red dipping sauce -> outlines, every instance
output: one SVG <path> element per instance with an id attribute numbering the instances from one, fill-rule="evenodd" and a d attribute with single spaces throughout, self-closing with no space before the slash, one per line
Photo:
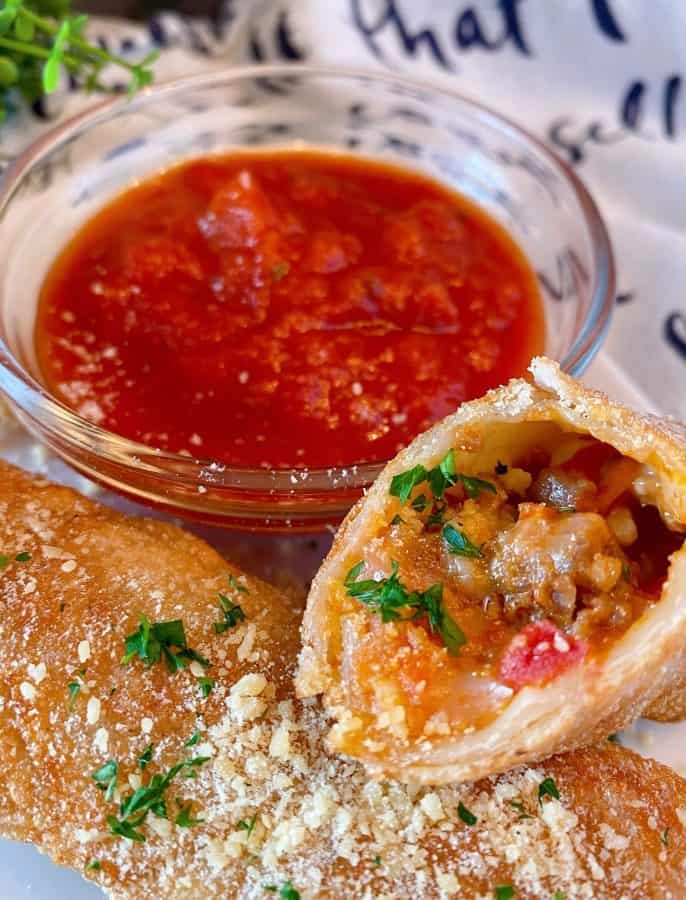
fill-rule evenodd
<path id="1" fill-rule="evenodd" d="M 154 447 L 238 466 L 321 467 L 385 460 L 418 433 L 468 399 L 523 372 L 532 356 L 543 349 L 544 327 L 542 305 L 533 271 L 505 231 L 467 200 L 420 174 L 368 160 L 311 151 L 254 152 L 200 159 L 177 166 L 119 196 L 79 231 L 52 267 L 41 293 L 35 332 L 39 363 L 47 388 L 83 417 L 116 433 Z"/>

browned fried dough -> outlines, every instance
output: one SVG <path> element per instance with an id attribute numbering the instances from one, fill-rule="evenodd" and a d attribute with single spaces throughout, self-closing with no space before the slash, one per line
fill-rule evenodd
<path id="1" fill-rule="evenodd" d="M 289 900 L 288 884 L 304 898 L 494 896 L 495 887 L 513 885 L 516 897 L 617 898 L 682 897 L 686 859 L 686 784 L 670 770 L 612 745 L 589 749 L 469 786 L 446 785 L 436 789 L 369 780 L 359 764 L 322 751 L 327 726 L 315 701 L 295 702 L 290 685 L 297 648 L 298 608 L 271 588 L 230 568 L 210 547 L 174 527 L 125 517 L 0 463 L 0 551 L 8 557 L 0 578 L 0 735 L 4 759 L 0 771 L 0 829 L 5 836 L 32 842 L 59 862 L 83 872 L 117 898 L 262 898 L 280 894 Z M 199 663 L 171 675 L 163 660 L 148 666 L 138 657 L 122 667 L 126 636 L 136 631 L 141 612 L 153 623 L 182 617 L 188 646 L 213 663 L 206 671 Z M 111 835 L 108 815 L 121 819 L 120 804 L 180 760 L 191 761 L 168 784 L 154 810 L 133 827 L 146 841 Z M 217 601 L 222 592 L 246 617 L 216 634 L 215 622 L 229 624 Z M 110 798 L 91 775 L 111 760 L 119 762 Z M 213 678 L 215 687 L 203 698 L 200 677 Z"/>

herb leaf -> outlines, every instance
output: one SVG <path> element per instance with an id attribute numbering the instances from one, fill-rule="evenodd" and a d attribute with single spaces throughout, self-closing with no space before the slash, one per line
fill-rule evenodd
<path id="1" fill-rule="evenodd" d="M 279 895 L 282 900 L 300 900 L 300 893 L 294 889 L 290 881 L 286 881 L 281 887 L 279 891 Z"/>
<path id="2" fill-rule="evenodd" d="M 499 886 L 495 886 L 494 893 L 496 900 L 511 900 L 514 896 L 514 888 L 510 885 L 503 885 Z"/>
<path id="3" fill-rule="evenodd" d="M 31 560 L 32 556 L 30 552 L 26 551 L 21 552 L 16 554 L 15 559 L 18 562 L 26 562 Z"/>
<path id="4" fill-rule="evenodd" d="M 138 762 L 140 769 L 143 771 L 151 760 L 153 753 L 153 744 L 149 743 L 139 757 Z"/>
<path id="5" fill-rule="evenodd" d="M 122 665 L 126 665 L 136 656 L 146 662 L 149 667 L 161 660 L 164 655 L 169 672 L 173 674 L 185 668 L 187 662 L 196 661 L 207 668 L 211 664 L 205 658 L 187 646 L 183 621 L 179 619 L 150 624 L 145 614 L 140 613 L 140 626 L 137 631 L 127 636 L 125 640 L 126 653 L 122 660 Z"/>
<path id="6" fill-rule="evenodd" d="M 425 481 L 427 477 L 427 472 L 424 466 L 420 464 L 407 471 L 394 476 L 391 481 L 390 494 L 398 497 L 403 504 L 407 501 L 414 487 L 419 484 Z"/>
<path id="7" fill-rule="evenodd" d="M 68 700 L 68 708 L 71 712 L 76 699 L 81 689 L 81 684 L 78 682 L 69 682 L 67 686 L 69 695 Z"/>
<path id="8" fill-rule="evenodd" d="M 458 555 L 470 558 L 480 558 L 482 555 L 480 548 L 473 544 L 469 538 L 451 524 L 446 524 L 443 529 L 443 536 L 451 552 Z"/>
<path id="9" fill-rule="evenodd" d="M 85 872 L 92 871 L 97 871 L 101 870 L 101 864 L 96 858 L 91 858 L 87 864 L 85 868 Z"/>
<path id="10" fill-rule="evenodd" d="M 222 594 L 219 594 L 220 609 L 225 621 L 215 622 L 214 627 L 217 634 L 223 633 L 227 630 L 236 626 L 240 621 L 244 621 L 246 617 L 240 605 L 233 603 L 229 598 Z"/>
<path id="11" fill-rule="evenodd" d="M 216 683 L 214 679 L 205 676 L 201 676 L 198 680 L 200 687 L 202 696 L 205 700 L 214 688 Z"/>
<path id="12" fill-rule="evenodd" d="M 174 821 L 177 826 L 182 827 L 189 827 L 193 825 L 199 824 L 205 821 L 204 819 L 196 818 L 192 818 L 191 813 L 192 805 L 192 801 L 188 801 L 185 805 L 182 806 Z"/>
<path id="13" fill-rule="evenodd" d="M 257 818 L 257 814 L 254 814 L 250 819 L 246 820 L 240 820 L 236 825 L 236 830 L 246 831 L 248 840 L 252 834 L 254 830 Z"/>
<path id="14" fill-rule="evenodd" d="M 461 820 L 466 824 L 472 826 L 476 824 L 478 820 L 476 816 L 460 801 L 458 807 L 458 815 Z"/>
<path id="15" fill-rule="evenodd" d="M 559 801 L 560 795 L 557 786 L 552 778 L 548 777 L 541 782 L 538 789 L 538 799 L 540 804 L 544 797 L 548 796 Z"/>
<path id="16" fill-rule="evenodd" d="M 110 828 L 110 834 L 122 837 L 139 842 L 145 842 L 145 837 L 143 833 L 136 831 L 134 826 L 130 823 L 120 820 L 114 815 L 107 816 L 107 822 Z"/>
<path id="17" fill-rule="evenodd" d="M 110 760 L 90 776 L 96 781 L 99 788 L 105 791 L 105 801 L 110 802 L 116 789 L 117 782 L 119 771 L 119 766 L 118 762 L 114 760 Z"/>
<path id="18" fill-rule="evenodd" d="M 200 737 L 200 733 L 197 729 L 188 741 L 185 742 L 184 746 L 189 747 L 195 746 L 199 741 Z"/>
<path id="19" fill-rule="evenodd" d="M 468 496 L 473 499 L 485 490 L 496 494 L 496 487 L 489 481 L 457 472 L 455 462 L 455 450 L 451 448 L 437 466 L 429 470 L 420 464 L 407 471 L 394 476 L 391 482 L 390 494 L 399 498 L 402 504 L 407 501 L 412 491 L 417 485 L 428 482 L 435 498 L 441 500 L 447 488 L 456 485 L 458 481 L 462 483 Z M 414 504 L 420 502 L 420 496 L 413 501 L 412 506 L 421 511 L 426 506 L 426 502 L 420 507 Z"/>
<path id="20" fill-rule="evenodd" d="M 460 646 L 466 643 L 466 638 L 460 627 L 445 610 L 443 603 L 443 585 L 435 584 L 423 592 L 410 592 L 398 577 L 399 565 L 393 560 L 391 576 L 380 580 L 368 579 L 361 581 L 356 580 L 364 564 L 363 560 L 352 568 L 345 577 L 344 582 L 348 595 L 358 600 L 380 615 L 383 623 L 427 615 L 431 630 L 440 634 L 449 652 L 454 655 L 458 654 Z M 400 616 L 403 609 L 413 610 L 413 616 Z"/>

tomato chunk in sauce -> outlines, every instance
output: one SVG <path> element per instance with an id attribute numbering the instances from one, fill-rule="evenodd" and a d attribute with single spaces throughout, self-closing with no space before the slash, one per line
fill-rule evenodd
<path id="1" fill-rule="evenodd" d="M 516 246 L 500 227 L 462 197 L 422 175 L 375 162 L 320 152 L 281 151 L 241 153 L 189 161 L 127 191 L 92 219 L 75 236 L 49 272 L 40 300 L 35 336 L 39 365 L 48 388 L 82 416 L 112 431 L 154 447 L 244 466 L 327 466 L 388 459 L 413 436 L 469 398 L 524 372 L 531 356 L 543 349 L 543 315 L 534 274 Z"/>

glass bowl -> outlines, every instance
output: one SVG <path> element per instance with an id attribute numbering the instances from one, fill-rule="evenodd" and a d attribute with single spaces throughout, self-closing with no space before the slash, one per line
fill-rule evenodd
<path id="1" fill-rule="evenodd" d="M 80 472 L 115 490 L 183 516 L 250 530 L 316 529 L 339 520 L 383 466 L 366 464 L 326 470 L 239 468 L 152 449 L 90 424 L 56 400 L 41 386 L 33 344 L 33 327 L 40 286 L 56 255 L 81 224 L 115 195 L 139 180 L 184 159 L 234 148 L 280 148 L 310 146 L 359 154 L 417 168 L 470 197 L 504 226 L 520 245 L 539 277 L 546 318 L 545 351 L 573 375 L 580 375 L 596 352 L 608 324 L 614 300 L 614 262 L 607 232 L 592 198 L 577 177 L 539 141 L 505 119 L 457 93 L 390 75 L 320 67 L 258 66 L 187 78 L 143 91 L 133 101 L 110 100 L 56 127 L 11 164 L 0 186 L 0 384 L 21 422 L 41 441 Z"/>

